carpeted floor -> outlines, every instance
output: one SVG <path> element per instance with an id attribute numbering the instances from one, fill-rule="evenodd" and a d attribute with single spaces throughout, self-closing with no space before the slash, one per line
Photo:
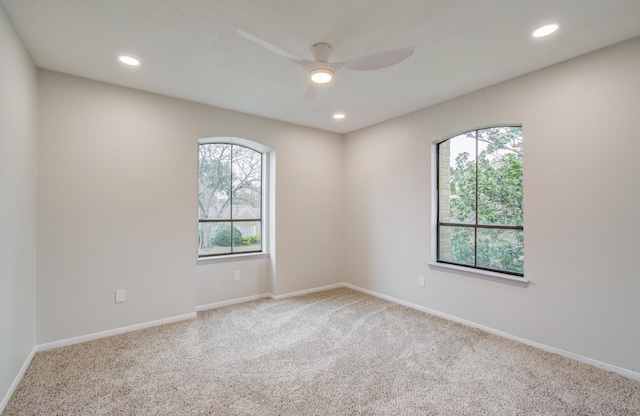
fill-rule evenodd
<path id="1" fill-rule="evenodd" d="M 285 300 L 262 300 L 199 313 L 195 319 L 38 353 L 5 410 L 4 415 L 423 415 L 640 415 L 640 383 L 601 370 L 348 289 L 339 289 Z"/>

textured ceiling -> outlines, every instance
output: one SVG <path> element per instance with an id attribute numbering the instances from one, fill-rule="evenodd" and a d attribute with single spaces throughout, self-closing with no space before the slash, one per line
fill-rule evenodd
<path id="1" fill-rule="evenodd" d="M 330 131 L 344 133 L 374 124 L 517 76 L 640 35 L 640 0 L 632 0 L 346 0 L 148 0 L 0 0 L 36 63 L 39 67 Z M 367 72 L 341 70 L 331 84 L 325 86 L 313 103 L 303 101 L 308 82 L 307 74 L 298 66 L 240 36 L 236 29 L 242 29 L 301 57 L 311 59 L 309 47 L 318 42 L 329 43 L 333 49 L 330 61 L 344 61 L 374 52 L 414 45 L 416 52 L 412 57 L 393 67 Z M 548 38 L 534 39 L 530 34 L 537 26 L 554 21 L 561 23 L 561 30 Z M 129 54 L 140 59 L 143 63 L 137 68 L 126 67 L 115 60 L 119 54 Z M 337 111 L 346 112 L 347 118 L 336 122 L 330 116 Z"/>

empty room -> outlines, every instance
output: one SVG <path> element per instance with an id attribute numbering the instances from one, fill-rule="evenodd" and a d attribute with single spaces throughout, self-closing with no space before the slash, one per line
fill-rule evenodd
<path id="1" fill-rule="evenodd" d="M 635 261 L 640 245 L 640 5 L 637 0 L 444 1 L 434 0 L 365 1 L 167 0 L 0 0 L 0 415 L 639 415 L 640 407 L 640 273 Z"/>

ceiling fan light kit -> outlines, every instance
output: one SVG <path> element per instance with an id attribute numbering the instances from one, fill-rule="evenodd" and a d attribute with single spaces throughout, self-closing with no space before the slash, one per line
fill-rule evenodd
<path id="1" fill-rule="evenodd" d="M 333 72 L 327 69 L 322 68 L 318 68 L 311 71 L 310 76 L 311 81 L 317 84 L 324 84 L 330 82 L 333 78 Z"/>

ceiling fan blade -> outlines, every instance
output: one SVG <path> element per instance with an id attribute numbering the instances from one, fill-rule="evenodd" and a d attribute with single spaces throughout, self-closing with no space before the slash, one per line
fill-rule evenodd
<path id="1" fill-rule="evenodd" d="M 307 90 L 304 98 L 305 102 L 310 102 L 314 100 L 318 94 L 320 88 L 317 84 L 311 83 L 310 84 Z"/>
<path id="2" fill-rule="evenodd" d="M 246 32 L 238 28 L 237 31 L 240 35 L 253 42 L 281 56 L 299 64 L 304 66 L 310 62 L 291 53 L 283 49 L 268 42 Z"/>
<path id="3" fill-rule="evenodd" d="M 404 60 L 411 56 L 414 52 L 414 47 L 405 47 L 371 54 L 355 59 L 345 64 L 344 67 L 348 69 L 366 71 L 379 69 L 391 66 Z"/>

